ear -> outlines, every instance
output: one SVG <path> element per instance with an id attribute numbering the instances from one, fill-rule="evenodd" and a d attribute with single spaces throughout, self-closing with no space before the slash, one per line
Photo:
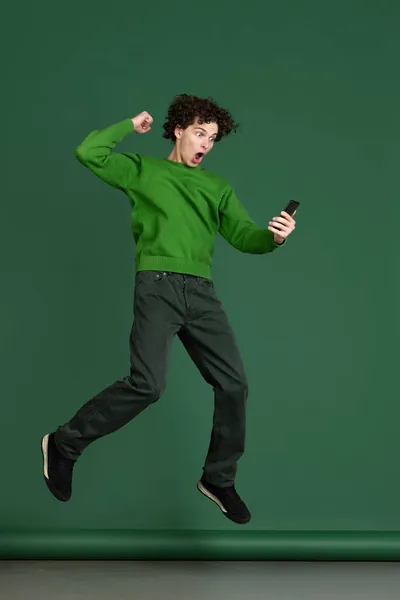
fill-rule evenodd
<path id="1" fill-rule="evenodd" d="M 176 139 L 180 139 L 182 135 L 183 131 L 183 130 L 178 124 L 175 128 L 174 132 Z"/>

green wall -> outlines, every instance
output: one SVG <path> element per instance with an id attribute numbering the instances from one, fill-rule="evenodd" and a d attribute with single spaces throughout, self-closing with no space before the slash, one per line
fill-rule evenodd
<path id="1" fill-rule="evenodd" d="M 344 532 L 337 553 L 347 555 L 347 536 L 373 532 L 381 541 L 368 546 L 373 557 L 389 532 L 394 556 L 400 556 L 399 416 L 397 355 L 399 290 L 397 234 L 400 83 L 398 77 L 400 4 L 393 2 L 309 2 L 185 3 L 84 2 L 61 5 L 45 0 L 38 4 L 10 4 L 2 22 L 3 94 L 2 98 L 1 309 L 2 417 L 1 421 L 2 485 L 0 497 L 0 556 L 30 555 L 28 538 L 47 540 L 66 535 L 75 550 L 86 556 L 79 537 L 82 531 L 138 536 L 140 531 L 155 535 L 188 536 L 204 556 L 212 556 L 218 539 L 228 540 L 223 548 L 231 547 L 233 536 L 250 536 L 249 540 L 294 538 L 293 556 L 302 555 L 311 535 L 331 540 L 335 532 Z M 296 228 L 286 247 L 270 256 L 242 255 L 218 238 L 213 272 L 216 288 L 235 328 L 250 382 L 247 450 L 239 466 L 237 486 L 254 515 L 245 532 L 230 522 L 196 490 L 211 430 L 213 396 L 177 340 L 173 350 L 167 389 L 162 399 L 123 429 L 89 447 L 75 470 L 73 501 L 64 505 L 51 498 L 42 479 L 40 437 L 68 419 L 89 397 L 129 371 L 128 337 L 132 319 L 134 244 L 131 236 L 129 200 L 84 169 L 74 157 L 74 148 L 91 131 L 147 110 L 155 117 L 151 134 L 126 139 L 118 148 L 166 157 L 171 147 L 161 136 L 166 110 L 174 95 L 185 92 L 212 97 L 232 111 L 242 130 L 216 146 L 205 167 L 226 176 L 255 220 L 264 226 L 292 197 L 301 201 Z M 252 545 L 250 540 L 236 554 L 243 557 Z M 267 557 L 281 556 L 272 543 Z"/>

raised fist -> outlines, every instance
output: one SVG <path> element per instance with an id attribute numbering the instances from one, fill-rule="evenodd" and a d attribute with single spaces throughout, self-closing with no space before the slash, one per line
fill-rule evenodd
<path id="1" fill-rule="evenodd" d="M 153 121 L 153 119 L 147 111 L 143 111 L 132 119 L 134 127 L 134 131 L 139 134 L 142 134 L 147 132 L 151 129 L 151 125 Z"/>

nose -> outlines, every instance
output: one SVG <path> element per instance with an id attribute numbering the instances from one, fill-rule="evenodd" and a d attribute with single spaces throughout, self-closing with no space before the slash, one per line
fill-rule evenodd
<path id="1" fill-rule="evenodd" d="M 203 140 L 201 144 L 202 148 L 206 149 L 205 150 L 207 149 L 209 145 L 208 140 Z"/>

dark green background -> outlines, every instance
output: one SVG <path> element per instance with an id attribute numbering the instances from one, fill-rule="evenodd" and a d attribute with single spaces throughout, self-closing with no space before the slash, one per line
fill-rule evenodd
<path id="1" fill-rule="evenodd" d="M 75 471 L 73 500 L 64 506 L 53 499 L 42 482 L 40 436 L 66 421 L 87 398 L 129 371 L 128 337 L 132 319 L 134 245 L 131 235 L 128 199 L 96 178 L 75 160 L 74 149 L 89 132 L 147 110 L 155 119 L 149 135 L 127 138 L 118 149 L 167 156 L 171 145 L 160 136 L 167 108 L 174 95 L 184 92 L 213 97 L 241 123 L 240 132 L 217 145 L 204 166 L 227 177 L 252 216 L 263 227 L 292 197 L 301 201 L 296 230 L 284 249 L 267 256 L 242 255 L 218 238 L 213 272 L 216 287 L 236 331 L 250 382 L 247 449 L 239 468 L 237 487 L 254 514 L 246 532 L 379 532 L 400 530 L 398 369 L 397 364 L 399 279 L 398 274 L 399 100 L 399 4 L 395 1 L 322 3 L 317 1 L 165 3 L 103 2 L 56 3 L 48 1 L 9 4 L 1 25 L 3 75 L 1 143 L 1 357 L 2 375 L 0 531 L 148 530 L 189 531 L 240 531 L 195 490 L 208 444 L 212 417 L 212 394 L 177 341 L 172 354 L 167 389 L 161 401 L 123 429 L 88 448 Z"/>

